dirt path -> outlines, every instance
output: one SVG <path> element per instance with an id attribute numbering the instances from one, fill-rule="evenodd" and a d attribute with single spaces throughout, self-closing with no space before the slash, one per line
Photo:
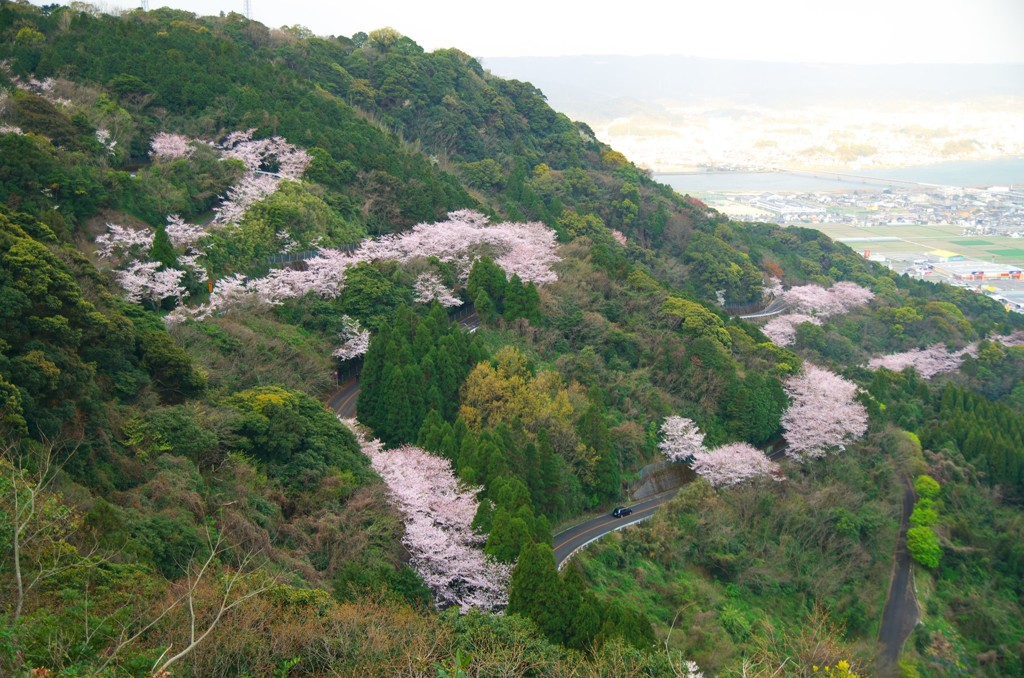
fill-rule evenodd
<path id="1" fill-rule="evenodd" d="M 894 567 L 889 591 L 883 612 L 879 635 L 880 652 L 875 676 L 899 676 L 897 662 L 904 643 L 911 633 L 919 618 L 919 610 L 913 590 L 912 573 L 912 562 L 906 546 L 906 536 L 909 525 L 909 516 L 913 509 L 914 499 L 913 489 L 908 478 L 904 478 L 905 487 L 904 491 L 900 532 L 896 549 Z"/>

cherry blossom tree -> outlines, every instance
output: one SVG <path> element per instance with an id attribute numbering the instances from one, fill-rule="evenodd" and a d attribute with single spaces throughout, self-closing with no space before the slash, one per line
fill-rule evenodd
<path id="1" fill-rule="evenodd" d="M 698 452 L 705 451 L 703 445 L 704 435 L 691 419 L 673 415 L 666 417 L 660 429 L 663 440 L 657 445 L 668 460 L 673 461 L 684 462 L 694 457 Z"/>
<path id="2" fill-rule="evenodd" d="M 772 475 L 781 481 L 781 472 L 777 464 L 771 461 L 763 451 L 745 442 L 728 443 L 712 450 L 700 449 L 694 453 L 691 468 L 698 474 L 705 478 L 715 487 L 727 486 L 765 475 Z"/>
<path id="3" fill-rule="evenodd" d="M 190 251 L 177 256 L 177 260 L 178 264 L 183 270 L 190 271 L 197 277 L 203 280 L 207 275 L 207 271 L 205 266 L 198 261 L 204 254 L 198 251 L 190 250 Z"/>
<path id="4" fill-rule="evenodd" d="M 628 247 L 628 241 L 625 235 L 620 231 L 612 228 L 611 234 L 617 243 L 624 247 Z"/>
<path id="5" fill-rule="evenodd" d="M 25 135 L 21 128 L 13 125 L 5 124 L 0 124 L 0 134 L 8 134 Z"/>
<path id="6" fill-rule="evenodd" d="M 893 371 L 901 371 L 908 367 L 914 368 L 923 379 L 930 379 L 938 374 L 955 371 L 959 369 L 965 357 L 969 355 L 976 357 L 978 353 L 978 345 L 976 341 L 963 349 L 952 351 L 948 350 L 944 344 L 937 343 L 922 349 L 913 349 L 908 351 L 875 358 L 868 362 L 868 369 L 876 370 L 883 367 Z"/>
<path id="7" fill-rule="evenodd" d="M 818 285 L 812 284 L 794 287 L 784 292 L 782 296 L 788 305 L 797 311 L 807 313 L 812 313 L 821 317 L 826 317 L 846 312 L 867 303 L 874 298 L 874 294 L 869 290 L 851 282 L 839 282 L 826 289 Z"/>
<path id="8" fill-rule="evenodd" d="M 97 254 L 102 258 L 110 258 L 116 256 L 122 256 L 129 253 L 138 254 L 141 249 L 147 251 L 152 247 L 154 236 L 153 232 L 147 229 L 135 229 L 109 223 L 107 225 L 108 233 L 98 236 L 95 241 L 98 247 Z"/>
<path id="9" fill-rule="evenodd" d="M 665 418 L 660 430 L 663 438 L 658 447 L 670 461 L 687 462 L 695 472 L 705 478 L 715 487 L 728 486 L 763 475 L 772 474 L 781 480 L 781 472 L 777 464 L 768 459 L 761 450 L 742 442 L 732 443 L 710 450 L 703 445 L 704 435 L 691 419 L 673 415 Z"/>
<path id="10" fill-rule="evenodd" d="M 98 128 L 95 133 L 96 140 L 101 146 L 105 148 L 108 154 L 113 154 L 118 141 L 112 139 L 110 131 L 104 128 Z"/>
<path id="11" fill-rule="evenodd" d="M 235 185 L 228 189 L 227 194 L 220 205 L 214 209 L 216 215 L 213 221 L 217 224 L 237 223 L 241 221 L 249 207 L 253 204 L 262 200 L 276 192 L 280 179 L 274 176 L 267 174 L 248 173 Z"/>
<path id="12" fill-rule="evenodd" d="M 297 251 L 299 247 L 299 243 L 293 239 L 289 233 L 283 231 L 275 234 L 275 237 L 279 244 L 281 252 L 286 253 Z"/>
<path id="13" fill-rule="evenodd" d="M 167 223 L 166 227 L 166 231 L 173 245 L 177 248 L 186 248 L 194 245 L 207 235 L 206 230 L 200 226 L 186 223 L 179 215 L 169 215 L 166 219 Z"/>
<path id="14" fill-rule="evenodd" d="M 821 325 L 822 321 L 819 317 L 798 313 L 791 313 L 777 316 L 772 318 L 761 328 L 763 333 L 774 343 L 780 346 L 789 346 L 795 341 L 797 326 L 805 322 L 809 322 L 816 325 Z"/>
<path id="15" fill-rule="evenodd" d="M 159 270 L 160 262 L 141 262 L 137 261 L 131 263 L 127 269 L 115 272 L 118 280 L 125 291 L 127 299 L 136 303 L 146 300 L 158 303 L 164 299 L 173 297 L 180 302 L 186 291 L 180 283 L 185 272 L 177 269 L 167 269 Z"/>
<path id="16" fill-rule="evenodd" d="M 992 335 L 988 340 L 1000 343 L 1007 347 L 1011 347 L 1024 345 L 1024 331 L 1019 330 L 1011 334 L 1005 335 Z"/>
<path id="17" fill-rule="evenodd" d="M 517 273 L 523 282 L 542 284 L 555 281 L 558 277 L 550 267 L 561 259 L 555 254 L 555 233 L 541 222 L 520 223 L 506 222 L 489 225 L 485 216 L 473 210 L 460 210 L 449 213 L 447 220 L 431 224 L 423 223 L 413 227 L 411 231 L 380 239 L 367 248 L 361 248 L 368 259 L 381 258 L 405 261 L 415 258 L 432 256 L 455 265 L 461 279 L 466 279 L 474 261 L 482 255 L 490 255 L 509 277 Z"/>
<path id="18" fill-rule="evenodd" d="M 769 277 L 766 283 L 764 283 L 762 293 L 764 298 L 773 298 L 781 296 L 784 292 L 781 280 L 775 277 Z"/>
<path id="19" fill-rule="evenodd" d="M 286 299 L 313 293 L 325 298 L 334 298 L 343 292 L 347 269 L 360 263 L 381 260 L 394 260 L 405 263 L 415 259 L 431 257 L 453 264 L 462 279 L 466 279 L 474 261 L 485 254 L 490 254 L 509 276 L 516 272 L 524 282 L 531 281 L 538 284 L 558 279 L 551 266 L 560 260 L 555 251 L 555 233 L 541 223 L 504 223 L 488 226 L 486 217 L 478 212 L 464 210 L 448 214 L 448 220 L 432 224 L 419 224 L 410 231 L 366 240 L 353 252 L 321 248 L 317 256 L 306 260 L 304 270 L 276 269 L 264 278 L 235 279 L 227 283 L 229 294 L 219 295 L 220 281 L 215 285 L 209 304 L 175 313 L 168 321 L 179 322 L 188 317 L 202 319 L 239 301 L 277 304 Z M 443 291 L 449 305 L 456 301 L 448 290 Z M 416 290 L 422 295 L 427 286 L 425 281 Z"/>
<path id="20" fill-rule="evenodd" d="M 183 135 L 160 132 L 153 137 L 150 145 L 151 149 L 150 154 L 154 160 L 167 161 L 188 157 L 192 154 L 194 149 L 190 146 L 190 142 L 189 138 Z"/>
<path id="21" fill-rule="evenodd" d="M 874 296 L 871 291 L 854 283 L 840 282 L 827 289 L 818 285 L 812 284 L 794 287 L 782 292 L 780 281 L 771 277 L 765 291 L 782 298 L 795 312 L 771 318 L 762 328 L 763 333 L 777 345 L 784 346 L 792 344 L 795 339 L 797 326 L 805 322 L 821 325 L 824 318 L 847 312 L 870 301 Z"/>
<path id="22" fill-rule="evenodd" d="M 385 450 L 379 440 L 367 441 L 359 432 L 354 422 L 346 421 L 359 437 L 362 450 L 370 459 L 374 469 L 386 483 L 393 501 L 405 519 L 405 534 L 403 542 L 409 550 L 412 564 L 434 594 L 436 604 L 442 608 L 458 605 L 464 613 L 473 607 L 488 610 L 500 609 L 507 605 L 507 588 L 512 566 L 495 561 L 478 548 L 486 538 L 471 527 L 478 508 L 476 494 L 481 488 L 462 487 L 447 460 L 412 446 L 405 446 L 395 450 Z"/>
<path id="23" fill-rule="evenodd" d="M 415 285 L 415 289 L 417 293 L 416 301 L 420 303 L 428 304 L 435 300 L 445 307 L 451 307 L 460 306 L 464 303 L 454 295 L 452 291 L 445 287 L 437 274 L 432 272 L 427 272 L 420 275 L 417 279 Z"/>
<path id="24" fill-rule="evenodd" d="M 363 355 L 367 352 L 370 340 L 370 332 L 362 328 L 358 320 L 353 319 L 347 315 L 343 315 L 341 319 L 342 323 L 342 329 L 340 333 L 341 346 L 333 352 L 332 356 L 344 360 L 351 359 Z"/>
<path id="25" fill-rule="evenodd" d="M 220 206 L 215 209 L 216 215 L 214 220 L 216 224 L 237 223 L 242 219 L 249 206 L 273 194 L 283 178 L 298 181 L 312 159 L 306 152 L 288 143 L 285 139 L 277 136 L 265 139 L 252 140 L 253 129 L 229 133 L 220 146 L 222 157 L 241 160 L 246 168 L 246 173 L 237 185 L 231 188 Z"/>
<path id="26" fill-rule="evenodd" d="M 799 460 L 822 457 L 829 453 L 842 451 L 847 444 L 860 437 L 866 432 L 868 423 L 866 408 L 855 400 L 857 385 L 828 370 L 807 363 L 802 373 L 789 378 L 783 385 L 792 402 L 782 417 L 788 455 Z"/>

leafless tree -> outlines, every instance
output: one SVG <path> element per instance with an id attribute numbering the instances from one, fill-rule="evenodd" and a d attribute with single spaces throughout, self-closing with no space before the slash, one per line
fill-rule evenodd
<path id="1" fill-rule="evenodd" d="M 208 529 L 207 536 L 209 551 L 205 558 L 191 560 L 186 568 L 186 577 L 180 583 L 180 593 L 172 598 L 158 613 L 132 633 L 127 627 L 105 661 L 98 669 L 95 675 L 100 675 L 114 662 L 121 651 L 156 626 L 175 610 L 183 606 L 187 609 L 189 634 L 187 644 L 172 655 L 173 645 L 169 645 L 154 664 L 152 671 L 153 676 L 169 676 L 169 667 L 194 651 L 224 620 L 227 613 L 267 591 L 276 582 L 271 578 L 263 578 L 257 586 L 247 586 L 250 580 L 248 576 L 258 569 L 262 561 L 259 551 L 247 551 L 238 561 L 238 566 L 226 572 L 226 576 L 216 579 L 215 574 L 221 569 L 220 560 L 231 548 L 220 535 L 214 537 Z M 205 605 L 199 594 L 201 586 L 207 585 L 216 580 L 221 588 L 213 606 Z"/>
<path id="2" fill-rule="evenodd" d="M 13 619 L 18 620 L 23 612 L 26 595 L 41 583 L 66 571 L 81 561 L 77 550 L 67 547 L 66 540 L 76 529 L 76 519 L 72 512 L 61 504 L 50 488 L 63 463 L 74 450 L 67 454 L 62 453 L 67 447 L 63 444 L 45 438 L 41 441 L 6 442 L 0 449 L 0 468 L 2 472 L 0 505 L 7 515 L 6 527 L 11 541 L 11 568 L 14 580 L 15 596 Z"/>

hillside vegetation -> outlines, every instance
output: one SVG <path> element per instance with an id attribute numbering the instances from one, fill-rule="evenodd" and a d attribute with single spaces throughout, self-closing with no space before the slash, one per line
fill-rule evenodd
<path id="1" fill-rule="evenodd" d="M 4 2 L 0 10 L 0 668 L 3 675 L 546 675 L 811 675 L 819 665 L 836 675 L 872 675 L 905 478 L 922 478 L 913 532 L 923 622 L 907 644 L 906 675 L 1010 675 L 1020 672 L 1024 414 L 1022 320 L 984 297 L 895 275 L 813 230 L 733 223 L 693 198 L 677 195 L 563 115 L 529 83 L 499 79 L 457 49 L 428 52 L 390 28 L 344 37 L 316 37 L 300 26 L 271 29 L 240 16 L 204 17 L 169 9 L 106 15 L 85 4 L 63 7 Z M 643 465 L 667 458 L 692 463 L 701 476 L 649 524 L 609 537 L 558 572 L 549 548 L 556 528 L 621 504 Z M 869 369 L 872 359 L 924 348 L 943 368 L 902 370 Z M 358 422 L 341 422 L 323 403 L 358 372 Z M 792 311 L 780 325 L 756 326 L 731 312 L 787 298 Z M 767 467 L 760 452 L 786 439 L 791 456 Z M 460 329 L 456 315 L 480 318 L 475 334 Z M 671 435 L 690 436 L 686 455 Z"/>

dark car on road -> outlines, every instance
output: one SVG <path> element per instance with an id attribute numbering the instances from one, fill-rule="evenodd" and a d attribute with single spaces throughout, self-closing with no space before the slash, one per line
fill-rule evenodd
<path id="1" fill-rule="evenodd" d="M 629 515 L 633 512 L 631 508 L 625 507 L 618 507 L 613 510 L 612 515 L 613 517 L 618 518 L 624 517 Z"/>

